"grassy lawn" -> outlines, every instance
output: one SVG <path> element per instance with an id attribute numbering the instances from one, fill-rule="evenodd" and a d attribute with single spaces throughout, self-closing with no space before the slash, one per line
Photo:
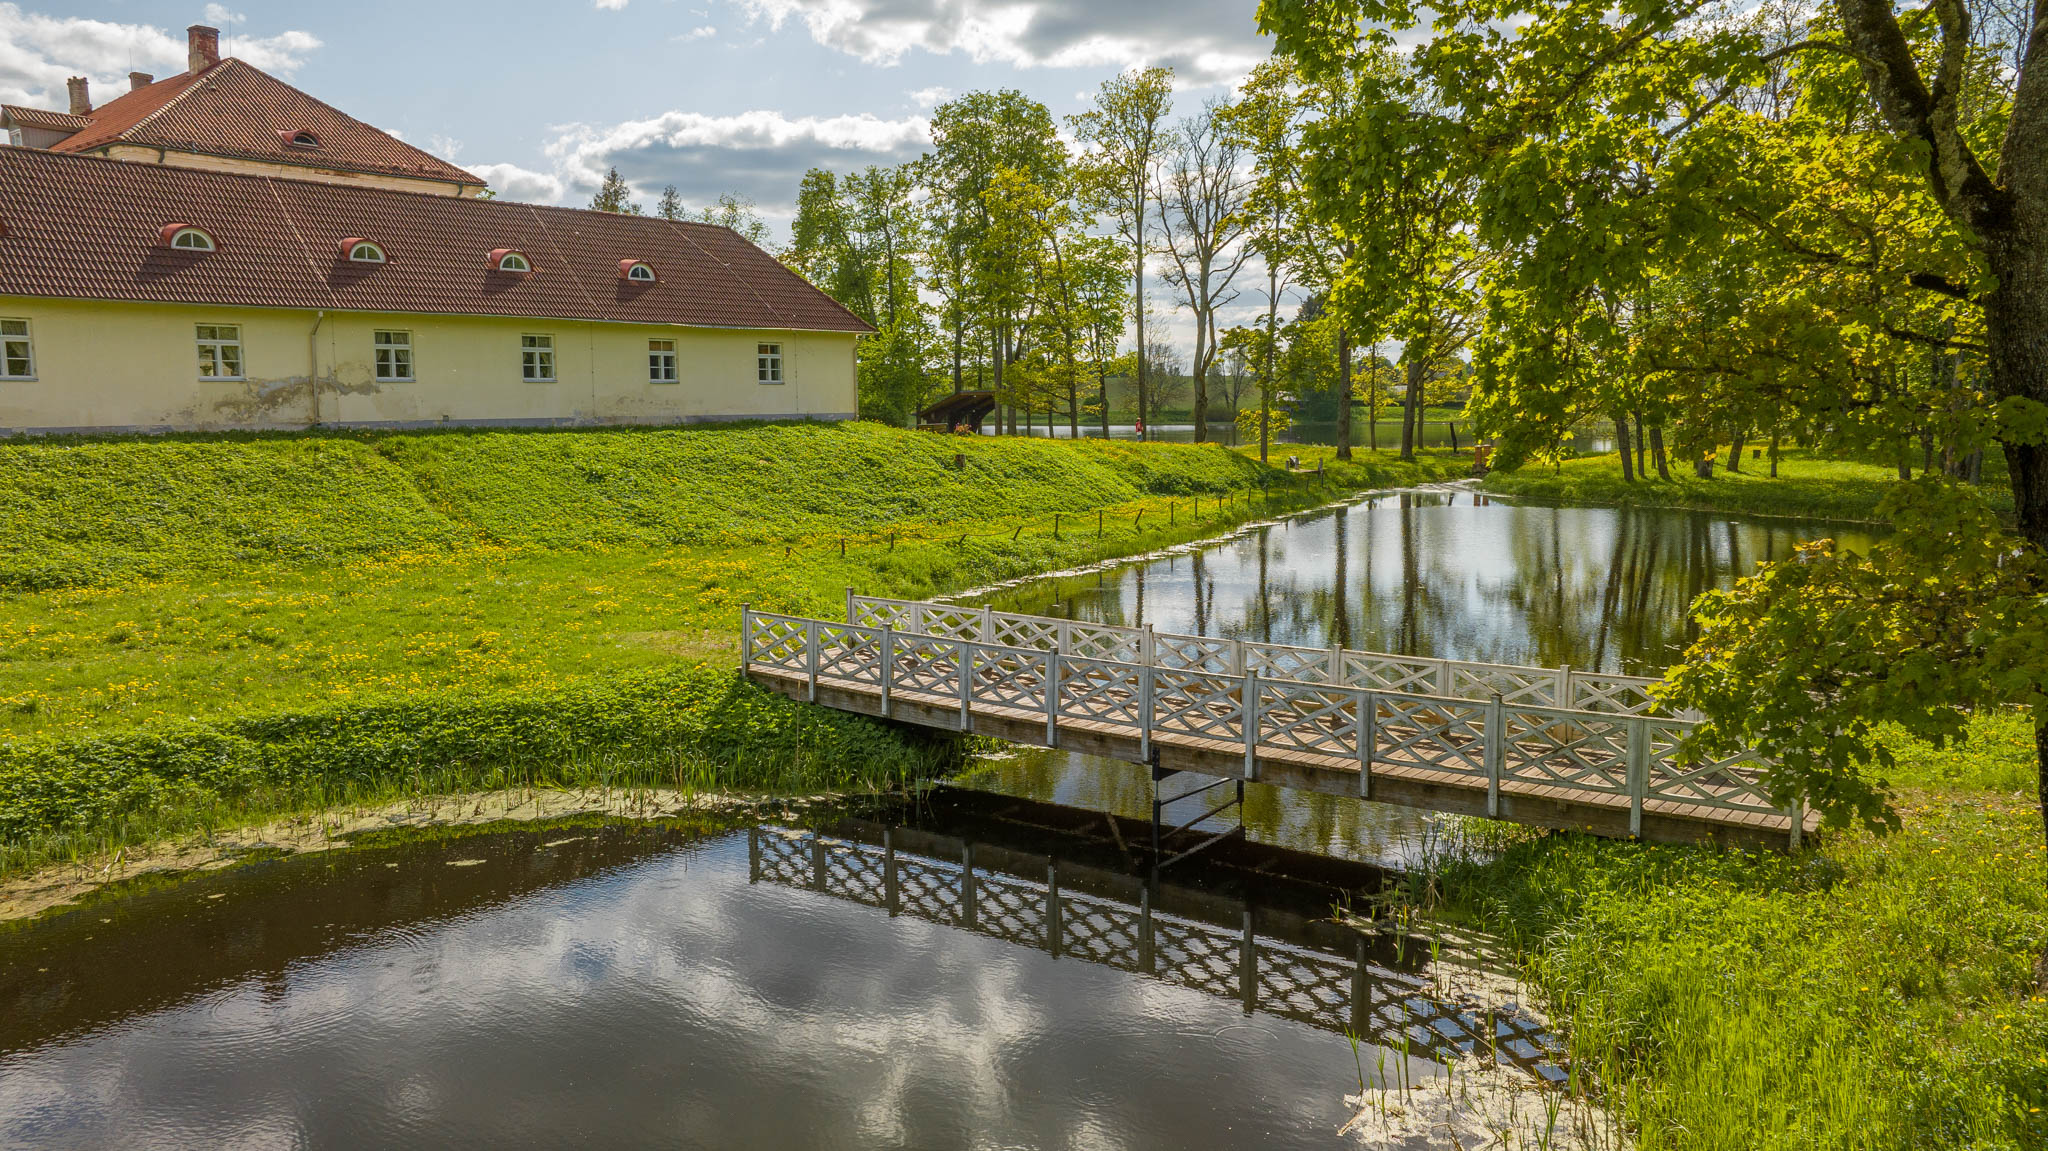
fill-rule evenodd
<path id="1" fill-rule="evenodd" d="M 1644 479 L 1631 483 L 1622 478 L 1618 456 L 1612 453 L 1569 460 L 1556 467 L 1533 465 L 1489 475 L 1482 486 L 1489 492 L 1544 503 L 1689 508 L 1735 513 L 1876 521 L 1876 508 L 1897 477 L 1893 466 L 1818 457 L 1798 451 L 1781 457 L 1779 478 L 1769 476 L 1768 461 L 1744 460 L 1742 473 L 1728 473 L 1717 468 L 1711 480 L 1674 472 L 1672 480 Z M 2011 512 L 2011 490 L 2001 482 L 1988 482 L 1985 489 L 1996 507 Z M 2001 480 L 2003 473 L 1987 460 L 1987 480 Z"/>
<path id="2" fill-rule="evenodd" d="M 1509 935 L 1569 1032 L 1575 1059 L 1619 1104 L 1644 1149 L 2027 1148 L 2048 1145 L 2048 993 L 2034 984 L 2033 965 L 2048 941 L 2048 865 L 2033 791 L 2032 724 L 2019 715 L 1980 719 L 1967 746 L 1945 752 L 1903 741 L 1896 786 L 1905 829 L 1889 837 L 1843 834 L 1801 854 L 1753 856 L 1690 848 L 1625 844 L 1566 835 L 1530 837 L 1494 861 L 1455 863 L 1441 877 L 1450 915 Z"/>
<path id="3" fill-rule="evenodd" d="M 371 794 L 392 778 L 437 773 L 440 787 L 514 764 L 532 773 L 605 756 L 673 784 L 678 730 L 657 704 L 713 715 L 679 739 L 694 774 L 760 751 L 746 779 L 788 779 L 788 761 L 809 754 L 821 784 L 873 778 L 883 752 L 853 754 L 881 727 L 852 720 L 808 721 L 755 693 L 728 691 L 740 603 L 811 614 L 836 612 L 848 585 L 884 595 L 925 596 L 1200 538 L 1270 510 L 1312 504 L 1363 488 L 1435 478 L 1460 466 L 1434 456 L 1412 465 L 1367 459 L 1316 476 L 1290 475 L 1215 446 L 939 437 L 855 423 L 688 429 L 14 442 L 0 446 L 0 721 L 0 838 L 43 835 L 60 826 L 150 828 L 202 801 L 213 819 L 262 815 L 292 795 Z M 833 749 L 849 763 L 836 776 L 826 769 Z M 554 734 L 521 738 L 528 721 Z"/>

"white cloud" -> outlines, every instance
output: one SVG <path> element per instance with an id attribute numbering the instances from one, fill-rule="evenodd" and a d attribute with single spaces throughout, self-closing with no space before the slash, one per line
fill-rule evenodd
<path id="1" fill-rule="evenodd" d="M 949 87 L 936 85 L 912 91 L 907 93 L 913 102 L 921 107 L 932 108 L 945 101 L 954 94 Z"/>
<path id="2" fill-rule="evenodd" d="M 692 28 L 674 38 L 684 42 L 713 37 L 716 33 L 716 27 L 709 25 L 703 25 Z"/>
<path id="3" fill-rule="evenodd" d="M 1143 65 L 1172 65 L 1183 80 L 1205 85 L 1233 80 L 1267 55 L 1266 44 L 1257 36 L 1253 6 L 1240 0 L 1191 0 L 1165 5 L 1154 0 L 734 0 L 742 12 L 777 29 L 792 19 L 801 23 L 816 43 L 883 67 L 900 63 L 909 49 L 918 48 L 935 55 L 962 54 L 979 63 L 1000 62 L 1019 67 L 1118 69 Z"/>
<path id="4" fill-rule="evenodd" d="M 629 0 L 593 0 L 593 6 L 601 10 L 619 11 L 627 6 Z"/>
<path id="5" fill-rule="evenodd" d="M 566 191 L 562 181 L 553 174 L 529 170 L 514 164 L 499 163 L 495 164 L 469 164 L 466 169 L 484 179 L 498 198 L 515 201 L 552 204 L 561 202 Z"/>
<path id="6" fill-rule="evenodd" d="M 148 71 L 162 77 L 185 71 L 187 54 L 186 37 L 153 26 L 26 13 L 16 4 L 0 2 L 0 102 L 59 108 L 67 106 L 65 78 L 83 74 L 92 80 L 98 103 L 127 90 L 126 75 L 130 70 Z M 266 71 L 290 75 L 322 42 L 305 31 L 288 31 L 265 37 L 234 37 L 231 53 Z"/>
<path id="7" fill-rule="evenodd" d="M 219 3 L 208 3 L 203 10 L 203 19 L 205 23 L 216 27 L 246 22 L 247 18 L 245 14 L 235 13 Z"/>

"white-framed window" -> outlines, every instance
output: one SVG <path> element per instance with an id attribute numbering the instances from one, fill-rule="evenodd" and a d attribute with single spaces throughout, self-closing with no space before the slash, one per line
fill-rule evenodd
<path id="1" fill-rule="evenodd" d="M 554 382 L 556 378 L 555 371 L 555 353 L 552 335 L 522 335 L 522 378 L 529 382 Z"/>
<path id="2" fill-rule="evenodd" d="M 648 345 L 649 383 L 674 383 L 678 381 L 677 370 L 676 341 L 671 339 L 649 339 Z"/>
<path id="3" fill-rule="evenodd" d="M 644 263 L 635 263 L 628 269 L 627 278 L 634 281 L 645 282 L 653 282 L 657 279 L 654 270 L 648 265 Z"/>
<path id="4" fill-rule="evenodd" d="M 238 325 L 196 325 L 199 370 L 201 380 L 239 380 L 243 378 L 243 349 Z"/>
<path id="5" fill-rule="evenodd" d="M 779 384 L 784 382 L 782 348 L 779 343 L 759 343 L 757 349 L 757 381 L 762 384 Z"/>
<path id="6" fill-rule="evenodd" d="M 378 244 L 365 240 L 356 242 L 350 249 L 348 257 L 351 261 L 373 263 L 381 263 L 386 262 L 386 255 Z"/>
<path id="7" fill-rule="evenodd" d="M 497 266 L 499 271 L 524 273 L 531 271 L 531 265 L 523 254 L 516 252 L 508 252 L 499 259 Z"/>
<path id="8" fill-rule="evenodd" d="M 34 358 L 29 323 L 26 319 L 0 319 L 0 379 L 27 380 L 35 378 Z"/>
<path id="9" fill-rule="evenodd" d="M 172 248 L 194 251 L 214 251 L 216 246 L 212 236 L 199 228 L 185 227 L 175 232 L 171 240 Z"/>
<path id="10" fill-rule="evenodd" d="M 316 148 L 320 146 L 319 136 L 310 130 L 300 130 L 290 135 L 289 142 L 293 145 L 308 148 Z"/>
<path id="11" fill-rule="evenodd" d="M 413 352 L 409 331 L 395 330 L 376 330 L 373 336 L 375 379 L 384 382 L 410 382 L 414 380 Z"/>

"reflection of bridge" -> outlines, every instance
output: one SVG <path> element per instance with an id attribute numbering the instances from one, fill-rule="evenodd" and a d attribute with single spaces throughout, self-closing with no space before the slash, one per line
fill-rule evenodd
<path id="1" fill-rule="evenodd" d="M 915 829 L 847 821 L 835 837 L 767 826 L 750 831 L 750 880 L 803 888 L 1028 947 L 1140 974 L 1240 1002 L 1246 1014 L 1262 1011 L 1400 1050 L 1446 1063 L 1462 1053 L 1508 1061 L 1555 1080 L 1563 1073 L 1549 1060 L 1558 1043 L 1534 1020 L 1441 995 L 1430 974 L 1402 969 L 1402 958 L 1373 955 L 1367 938 L 1325 922 L 1311 923 L 1285 915 L 1295 941 L 1257 930 L 1250 906 L 1191 889 L 1149 885 L 1121 873 L 994 845 L 967 842 Z M 1409 949 L 1405 966 L 1420 967 L 1428 955 Z M 1235 928 L 1212 921 L 1236 917 Z"/>
<path id="2" fill-rule="evenodd" d="M 1715 840 L 1756 845 L 1796 845 L 1818 816 L 1774 805 L 1761 781 L 1762 763 L 1750 754 L 1692 763 L 1679 746 L 1692 725 L 1686 719 L 1649 715 L 1648 680 L 1580 672 L 1266 644 L 995 612 L 988 609 L 857 597 L 849 593 L 846 623 L 742 610 L 743 662 L 749 678 L 788 695 L 861 714 L 1152 764 L 1155 778 L 1185 771 L 1538 825 L 1665 841 Z"/>

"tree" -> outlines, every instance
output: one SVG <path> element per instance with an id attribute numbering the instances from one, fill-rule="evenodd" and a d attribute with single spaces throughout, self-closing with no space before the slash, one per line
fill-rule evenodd
<path id="1" fill-rule="evenodd" d="M 991 206 L 1009 202 L 1007 196 L 988 196 L 999 170 L 1009 169 L 1022 183 L 1063 197 L 1069 160 L 1046 107 L 1014 90 L 968 93 L 935 108 L 931 125 L 932 149 L 918 162 L 917 178 L 931 197 L 937 263 L 946 273 L 941 292 L 949 296 L 948 319 L 958 347 L 970 323 L 986 336 L 993 386 L 1001 393 L 1005 366 L 1017 357 L 1023 328 L 1018 310 L 1028 295 L 1019 289 L 1012 269 L 992 263 L 1015 236 L 991 237 Z M 1014 431 L 1014 408 L 1007 422 Z"/>
<path id="2" fill-rule="evenodd" d="M 1192 367 L 1194 439 L 1199 443 L 1208 440 L 1208 377 L 1217 352 L 1216 312 L 1237 297 L 1232 284 L 1250 252 L 1241 242 L 1248 222 L 1244 213 L 1247 187 L 1239 145 L 1224 129 L 1221 104 L 1210 104 L 1185 122 L 1171 135 L 1170 154 L 1158 188 L 1164 249 L 1170 260 L 1164 279 L 1181 292 L 1196 322 Z"/>
<path id="3" fill-rule="evenodd" d="M 810 169 L 800 182 L 796 212 L 784 261 L 878 330 L 861 340 L 858 365 L 862 415 L 892 423 L 905 423 L 926 401 L 932 338 L 929 310 L 918 293 L 914 253 L 918 250 L 920 221 L 912 198 L 913 180 L 909 168 L 872 167 L 842 179 L 823 169 Z"/>
<path id="4" fill-rule="evenodd" d="M 1527 424 L 1554 424 L 1583 394 L 1589 361 L 1606 371 L 1615 321 L 1674 282 L 1678 318 L 1715 314 L 1715 270 L 1730 271 L 1729 253 L 1760 272 L 1758 305 L 1735 351 L 1706 365 L 1718 385 L 1711 403 L 1681 413 L 1695 460 L 1723 437 L 1739 445 L 1747 419 L 1793 420 L 1840 444 L 1903 449 L 1907 418 L 1936 420 L 1962 451 L 1989 439 L 2003 451 L 2013 488 L 2018 538 L 2003 537 L 1991 521 L 1974 524 L 1989 552 L 2025 566 L 2048 545 L 2048 225 L 2048 74 L 2035 51 L 2048 43 L 2048 7 L 2036 0 L 2020 46 L 1989 51 L 1962 0 L 1900 10 L 1884 0 L 1837 0 L 1813 15 L 1731 14 L 1666 0 L 1615 8 L 1592 0 L 1338 0 L 1263 0 L 1260 23 L 1311 77 L 1341 75 L 1366 50 L 1391 53 L 1395 36 L 1427 22 L 1431 30 L 1409 58 L 1434 99 L 1428 108 L 1385 99 L 1384 136 L 1356 135 L 1319 156 L 1334 192 L 1349 178 L 1367 187 L 1394 152 L 1430 144 L 1445 174 L 1472 182 L 1475 236 L 1501 262 L 1488 274 L 1485 348 L 1476 357 L 1482 402 Z M 1734 654 L 1807 643 L 1794 664 L 1829 668 L 1856 652 L 1924 716 L 1940 706 L 1912 688 L 1884 632 L 1820 633 L 1799 617 L 1806 598 L 1793 594 L 1758 599 L 1754 626 L 1731 628 L 1719 660 L 1734 678 L 1724 695 L 1769 689 L 1768 661 Z M 1876 692 L 1828 693 L 1819 685 L 1826 724 L 1790 730 L 1785 739 L 1842 770 L 1853 770 L 1853 747 L 1819 742 L 1819 732 L 1897 714 Z M 1981 374 L 1981 402 L 1926 367 L 1924 351 L 1971 356 Z M 1983 610 L 1972 648 L 2003 650 L 2019 623 L 2007 613 Z M 1661 375 L 1676 377 L 1685 365 L 1654 360 L 1682 331 L 1650 325 L 1637 347 Z M 1936 591 L 1953 582 L 1948 617 L 1972 614 L 1964 556 L 1955 581 L 1921 572 Z M 2048 710 L 2035 705 L 2040 800 L 2048 817 Z M 1879 594 L 1877 575 L 1832 581 L 1844 603 Z M 1901 539 L 1900 549 L 1940 571 L 1946 551 Z M 1853 787 L 1821 787 L 1815 803 L 1840 803 Z M 1941 536 L 1938 519 L 1900 525 L 1900 531 Z M 1796 765 L 1772 782 L 1798 784 Z"/>
<path id="5" fill-rule="evenodd" d="M 676 184 L 667 184 L 663 189 L 655 211 L 658 216 L 669 221 L 679 221 L 685 219 L 685 213 Z"/>
<path id="6" fill-rule="evenodd" d="M 743 195 L 727 192 L 719 195 L 713 204 L 701 209 L 691 217 L 697 222 L 727 228 L 739 234 L 742 238 L 759 247 L 766 247 L 769 238 L 766 223 L 760 218 L 754 200 Z"/>
<path id="7" fill-rule="evenodd" d="M 616 167 L 611 167 L 589 205 L 591 209 L 619 214 L 639 215 L 642 211 L 640 205 L 631 201 L 631 188 L 623 179 Z"/>
<path id="8" fill-rule="evenodd" d="M 1258 426 L 1261 463 L 1268 461 L 1272 428 L 1272 401 L 1278 391 L 1279 300 L 1302 240 L 1296 233 L 1300 220 L 1301 176 L 1299 147 L 1300 119 L 1306 103 L 1289 64 L 1282 58 L 1258 64 L 1242 87 L 1240 99 L 1222 113 L 1223 124 L 1249 159 L 1252 167 L 1245 211 L 1248 220 L 1246 244 L 1260 258 L 1266 273 L 1266 307 L 1263 336 L 1258 342 L 1261 405 Z"/>
<path id="9" fill-rule="evenodd" d="M 1171 107 L 1171 69 L 1151 68 L 1122 73 L 1101 85 L 1091 110 L 1068 119 L 1072 131 L 1089 148 L 1080 165 L 1081 185 L 1090 204 L 1110 217 L 1131 251 L 1136 348 L 1149 348 L 1145 330 L 1146 309 L 1144 284 L 1152 234 L 1147 220 L 1157 171 L 1165 143 L 1163 126 Z M 1150 408 L 1147 356 L 1136 356 L 1138 416 L 1143 423 Z"/>

